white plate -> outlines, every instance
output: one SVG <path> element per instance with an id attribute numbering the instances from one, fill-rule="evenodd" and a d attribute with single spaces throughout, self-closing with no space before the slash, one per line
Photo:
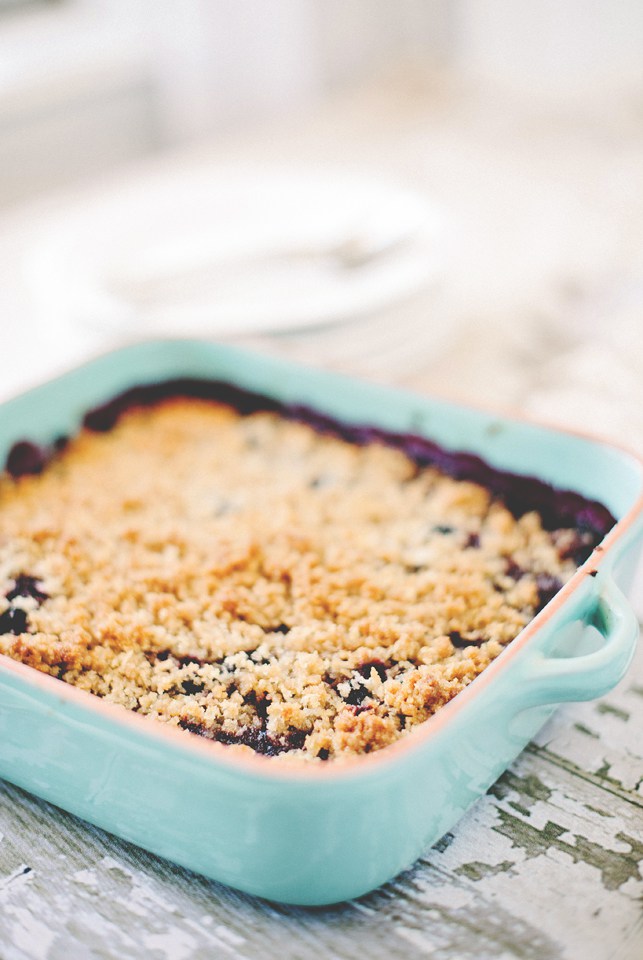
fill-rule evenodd
<path id="1" fill-rule="evenodd" d="M 290 173 L 229 173 L 203 168 L 140 178 L 64 211 L 44 223 L 28 254 L 27 277 L 44 323 L 76 325 L 110 333 L 232 335 L 290 329 L 341 321 L 387 307 L 435 281 L 441 270 L 443 239 L 438 216 L 429 202 L 412 191 L 355 176 Z"/>

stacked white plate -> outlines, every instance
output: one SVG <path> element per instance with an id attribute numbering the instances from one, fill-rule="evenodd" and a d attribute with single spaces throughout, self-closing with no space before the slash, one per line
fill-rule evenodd
<path id="1" fill-rule="evenodd" d="M 27 257 L 27 273 L 37 311 L 45 325 L 151 336 L 173 334 L 227 336 L 314 326 L 350 319 L 387 307 L 434 282 L 442 267 L 442 231 L 434 207 L 415 192 L 356 176 L 286 172 L 223 172 L 214 168 L 186 169 L 135 179 L 62 209 L 42 223 Z"/>

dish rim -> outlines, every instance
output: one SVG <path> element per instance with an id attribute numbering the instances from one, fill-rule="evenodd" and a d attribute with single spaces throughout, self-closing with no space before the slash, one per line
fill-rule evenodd
<path id="1" fill-rule="evenodd" d="M 548 603 L 474 680 L 434 714 L 412 728 L 404 737 L 372 753 L 336 757 L 326 762 L 314 763 L 307 758 L 284 755 L 269 757 L 202 738 L 108 701 L 0 653 L 0 683 L 4 672 L 11 674 L 28 686 L 81 711 L 92 713 L 108 727 L 122 727 L 173 751 L 186 752 L 195 759 L 237 772 L 267 780 L 326 781 L 342 780 L 360 775 L 375 774 L 403 759 L 435 736 L 486 687 L 523 651 L 534 634 L 541 630 L 576 593 L 588 576 L 594 578 L 609 556 L 614 559 L 614 549 L 623 539 L 643 512 L 643 457 L 619 444 L 579 430 L 552 424 L 543 419 L 514 410 L 506 411 L 476 403 L 464 403 L 410 390 L 418 399 L 435 400 L 460 410 L 485 412 L 517 425 L 530 424 L 563 436 L 576 437 L 627 456 L 640 475 L 641 491 L 625 515 L 616 522 L 586 560 Z M 40 380 L 0 401 L 0 411 L 8 403 L 55 382 L 100 360 L 132 347 L 164 343 L 200 343 L 200 338 L 154 338 L 129 342 L 94 354 L 47 379 Z M 404 391 L 404 387 L 380 384 L 367 378 L 340 373 L 345 379 Z M 311 364 L 268 355 L 266 360 L 276 359 L 292 367 L 318 369 Z M 241 347 L 241 351 L 263 358 L 258 352 Z"/>

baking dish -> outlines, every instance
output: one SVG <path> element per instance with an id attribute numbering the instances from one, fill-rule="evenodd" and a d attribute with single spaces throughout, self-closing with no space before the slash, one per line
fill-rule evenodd
<path id="1" fill-rule="evenodd" d="M 441 836 L 511 762 L 561 701 L 592 698 L 607 692 L 623 676 L 634 650 L 639 627 L 620 589 L 627 588 L 643 538 L 643 471 L 635 457 L 596 441 L 287 363 L 210 343 L 195 341 L 154 341 L 113 352 L 5 404 L 0 410 L 0 456 L 19 438 L 45 444 L 77 429 L 86 411 L 135 384 L 185 377 L 219 378 L 292 404 L 305 404 L 344 421 L 425 435 L 450 450 L 468 450 L 499 469 L 532 476 L 606 504 L 619 522 L 574 577 L 483 674 L 438 713 L 394 745 L 370 755 L 324 764 L 240 754 L 135 715 L 10 659 L 0 656 L 0 775 L 95 824 L 185 866 L 253 894 L 293 904 L 322 904 L 360 895 L 394 876 Z"/>

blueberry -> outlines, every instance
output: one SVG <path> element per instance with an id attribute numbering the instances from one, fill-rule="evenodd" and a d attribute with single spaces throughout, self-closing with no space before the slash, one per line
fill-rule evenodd
<path id="1" fill-rule="evenodd" d="M 560 590 L 563 585 L 559 578 L 546 574 L 539 574 L 536 578 L 536 584 L 538 592 L 538 611 L 542 610 L 553 598 Z"/>
<path id="2" fill-rule="evenodd" d="M 469 646 L 478 645 L 485 641 L 485 637 L 464 638 L 459 631 L 453 631 L 449 633 L 449 637 L 453 646 L 459 649 L 463 649 Z"/>
<path id="3" fill-rule="evenodd" d="M 40 604 L 49 599 L 49 595 L 40 589 L 41 580 L 39 578 L 24 574 L 18 574 L 15 578 L 14 583 L 14 587 L 6 594 L 6 598 L 10 601 L 18 597 L 32 597 Z"/>
<path id="4" fill-rule="evenodd" d="M 0 635 L 7 634 L 19 635 L 27 631 L 28 619 L 26 612 L 18 608 L 10 607 L 0 615 Z"/>
<path id="5" fill-rule="evenodd" d="M 41 473 L 46 464 L 48 457 L 45 449 L 29 441 L 19 441 L 12 446 L 8 454 L 6 462 L 6 470 L 12 477 L 16 478 L 26 475 L 33 475 Z"/>

